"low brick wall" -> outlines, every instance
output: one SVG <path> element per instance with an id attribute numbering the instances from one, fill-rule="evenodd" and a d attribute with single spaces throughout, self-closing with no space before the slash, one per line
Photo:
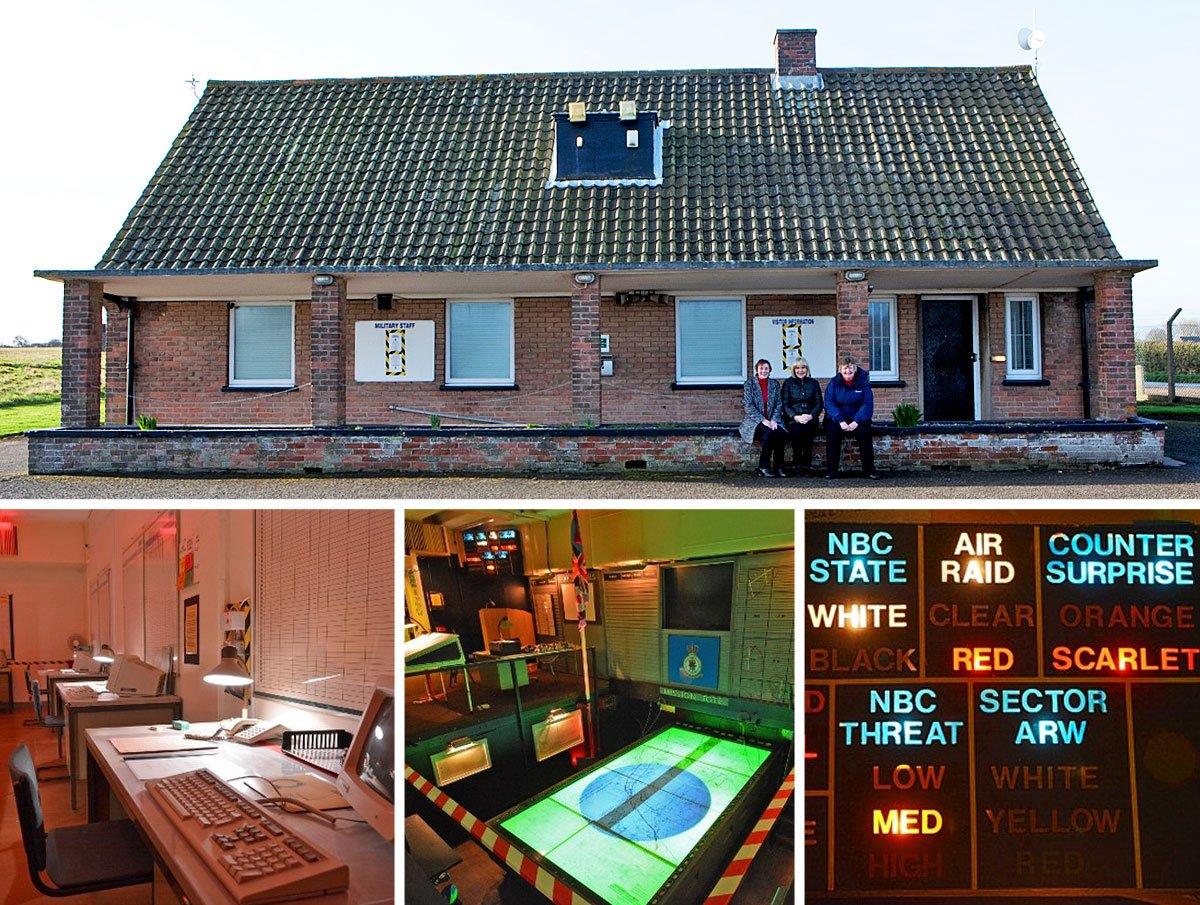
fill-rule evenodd
<path id="1" fill-rule="evenodd" d="M 396 428 L 169 428 L 146 432 L 123 428 L 42 430 L 29 433 L 29 472 L 35 474 L 149 475 L 458 474 L 620 474 L 632 470 L 696 473 L 750 470 L 757 463 L 757 447 L 746 446 L 729 425 L 711 425 L 680 428 L 614 427 L 579 429 Z M 1140 419 L 1128 422 L 1057 421 L 1053 422 L 936 424 L 907 428 L 879 425 L 875 445 L 881 470 L 1072 468 L 1097 466 L 1160 465 L 1163 459 L 1164 425 Z M 854 468 L 853 451 L 848 449 L 843 464 Z M 824 441 L 817 439 L 816 460 L 820 464 Z"/>

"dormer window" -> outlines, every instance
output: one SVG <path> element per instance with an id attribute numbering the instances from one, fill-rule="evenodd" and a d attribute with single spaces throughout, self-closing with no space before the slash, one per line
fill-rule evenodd
<path id="1" fill-rule="evenodd" d="M 571 103 L 569 112 L 554 113 L 555 147 L 548 187 L 603 185 L 656 185 L 662 182 L 662 131 L 666 124 L 660 124 L 656 112 L 637 111 L 630 102 L 623 102 L 621 111 L 587 111 L 582 103 Z"/>

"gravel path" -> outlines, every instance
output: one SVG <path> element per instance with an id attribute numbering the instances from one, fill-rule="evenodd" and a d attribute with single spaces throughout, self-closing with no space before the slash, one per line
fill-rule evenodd
<path id="1" fill-rule="evenodd" d="M 759 499 L 803 504 L 809 501 L 851 499 L 1078 499 L 1101 498 L 1140 499 L 1200 499 L 1200 422 L 1170 422 L 1166 454 L 1186 463 L 1178 468 L 1138 468 L 1069 472 L 948 472 L 897 474 L 877 483 L 850 478 L 830 483 L 821 478 L 766 480 L 753 475 L 725 476 L 635 476 L 618 478 L 503 478 L 475 477 L 401 478 L 225 478 L 203 479 L 28 476 L 25 463 L 25 440 L 0 440 L 0 498 L 115 499 L 164 498 L 205 499 L 429 499 L 447 500 L 634 499 Z"/>

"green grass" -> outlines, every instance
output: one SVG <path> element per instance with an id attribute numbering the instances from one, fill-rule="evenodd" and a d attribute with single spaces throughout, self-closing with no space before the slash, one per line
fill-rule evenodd
<path id="1" fill-rule="evenodd" d="M 1174 405 L 1154 403 L 1138 403 L 1137 410 L 1139 415 L 1148 418 L 1174 418 L 1186 420 L 1200 420 L 1200 404 L 1190 403 L 1178 403 Z"/>
<path id="2" fill-rule="evenodd" d="M 1165 370 L 1159 371 L 1154 371 L 1148 370 L 1144 372 L 1144 379 L 1148 382 L 1167 382 L 1167 373 Z M 1200 383 L 1200 374 L 1196 373 L 1187 373 L 1177 371 L 1176 376 L 1177 383 Z"/>
<path id="3" fill-rule="evenodd" d="M 0 436 L 19 434 L 32 429 L 56 427 L 60 424 L 61 348 L 0 348 Z"/>

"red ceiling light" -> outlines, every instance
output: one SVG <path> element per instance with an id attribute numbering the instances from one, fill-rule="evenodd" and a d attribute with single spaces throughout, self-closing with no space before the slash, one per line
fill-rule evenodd
<path id="1" fill-rule="evenodd" d="M 16 556 L 18 552 L 17 537 L 17 532 L 15 523 L 8 519 L 0 519 L 0 556 Z"/>

